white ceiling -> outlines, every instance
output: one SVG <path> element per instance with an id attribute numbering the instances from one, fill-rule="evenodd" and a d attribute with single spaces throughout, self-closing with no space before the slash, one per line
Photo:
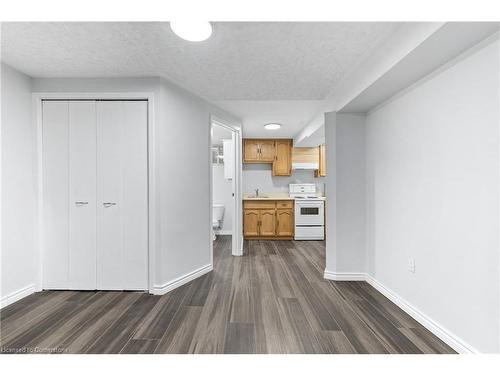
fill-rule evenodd
<path id="1" fill-rule="evenodd" d="M 308 136 L 302 139 L 298 142 L 293 144 L 297 147 L 315 147 L 324 143 L 325 143 L 325 128 L 324 124 L 323 124 Z"/>
<path id="2" fill-rule="evenodd" d="M 500 22 L 451 22 L 445 24 L 414 49 L 403 57 L 397 64 L 389 69 L 381 76 L 352 100 L 339 110 L 343 112 L 366 112 L 374 108 L 421 79 L 427 76 L 455 58 L 465 51 L 471 48 L 489 36 L 499 31 L 500 27 Z"/>
<path id="3" fill-rule="evenodd" d="M 243 136 L 248 138 L 252 137 L 263 138 L 261 137 L 276 138 L 291 138 L 299 132 L 316 113 L 322 102 L 318 100 L 300 100 L 264 101 L 247 101 L 229 100 L 227 101 L 216 101 L 215 104 L 241 118 L 242 122 Z M 264 125 L 271 122 L 279 123 L 283 126 L 278 130 L 268 130 L 264 129 Z"/>
<path id="4" fill-rule="evenodd" d="M 212 37 L 205 41 L 196 43 L 184 41 L 173 34 L 167 23 L 2 23 L 2 60 L 29 75 L 35 77 L 105 77 L 128 76 L 162 76 L 210 100 L 322 100 L 360 61 L 376 48 L 392 33 L 396 31 L 398 24 L 382 22 L 375 23 L 309 22 L 279 23 L 275 22 L 215 23 Z"/>

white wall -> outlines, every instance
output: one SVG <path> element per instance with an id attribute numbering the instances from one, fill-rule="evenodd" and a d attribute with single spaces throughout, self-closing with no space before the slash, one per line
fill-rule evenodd
<path id="1" fill-rule="evenodd" d="M 223 204 L 225 208 L 222 224 L 221 228 L 219 232 L 222 234 L 232 234 L 232 213 L 233 209 L 232 207 L 233 203 L 232 190 L 232 180 L 229 180 L 224 177 L 224 165 L 214 165 L 212 166 L 213 170 L 213 178 L 212 182 L 213 188 L 213 202 L 219 204 Z"/>
<path id="2" fill-rule="evenodd" d="M 1 265 L 1 293 L 2 305 L 13 301 L 13 294 L 26 288 L 33 290 L 35 281 L 35 213 L 34 144 L 34 130 L 32 123 L 31 79 L 27 76 L 2 63 L 1 68 L 1 176 L 2 190 Z"/>
<path id="3" fill-rule="evenodd" d="M 211 166 L 211 162 L 209 150 L 210 140 L 209 134 L 211 113 L 237 126 L 238 119 L 179 87 L 161 78 L 97 78 L 93 79 L 35 78 L 33 82 L 33 92 L 153 92 L 155 97 L 156 175 L 157 210 L 156 215 L 156 275 L 155 284 L 159 287 L 165 286 L 174 280 L 210 263 L 211 222 L 209 174 Z"/>
<path id="4" fill-rule="evenodd" d="M 365 271 L 366 259 L 365 224 L 366 213 L 365 190 L 365 116 L 353 114 L 337 114 L 336 125 L 336 157 L 335 164 L 337 169 L 336 174 L 336 195 L 337 205 L 337 247 L 336 268 L 337 272 L 348 272 Z"/>
<path id="5" fill-rule="evenodd" d="M 367 119 L 367 228 L 368 270 L 373 277 L 472 348 L 482 352 L 499 352 L 499 218 L 499 45 L 498 40 L 422 83 L 369 115 Z M 408 263 L 410 258 L 415 259 L 416 273 L 409 272 Z"/>
<path id="6" fill-rule="evenodd" d="M 361 274 L 365 272 L 366 262 L 365 219 L 366 215 L 365 188 L 365 116 L 356 114 L 340 114 L 332 112 L 325 115 L 326 164 L 327 168 L 326 187 L 327 210 L 326 263 L 325 272 L 335 274 L 335 278 L 344 278 L 352 279 L 352 274 Z"/>
<path id="7" fill-rule="evenodd" d="M 315 183 L 317 187 L 318 192 L 324 193 L 324 187 L 325 177 L 314 178 L 314 170 L 293 170 L 291 176 L 272 176 L 272 164 L 249 164 L 245 163 L 243 166 L 243 191 L 246 193 L 254 193 L 254 189 L 258 188 L 261 193 L 288 193 L 290 183 Z"/>
<path id="8" fill-rule="evenodd" d="M 206 250 L 211 240 L 212 219 L 210 205 L 210 170 L 211 166 L 210 147 L 210 112 L 232 121 L 232 117 L 185 91 L 162 80 L 161 89 L 161 124 L 158 140 L 160 157 L 159 188 L 162 195 L 160 199 L 161 211 L 160 217 L 162 253 L 169 255 L 161 258 L 163 280 L 169 281 L 210 263 L 210 254 Z M 206 226 L 208 219 L 210 224 Z"/>

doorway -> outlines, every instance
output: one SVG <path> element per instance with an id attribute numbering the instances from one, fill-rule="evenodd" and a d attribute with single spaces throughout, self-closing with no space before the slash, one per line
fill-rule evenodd
<path id="1" fill-rule="evenodd" d="M 242 255 L 241 217 L 241 195 L 240 190 L 241 168 L 240 156 L 241 142 L 240 129 L 212 117 L 210 127 L 210 184 L 211 188 L 210 211 L 211 236 L 210 241 L 211 255 L 213 260 L 214 241 L 228 243 L 231 247 L 231 254 L 235 256 Z"/>

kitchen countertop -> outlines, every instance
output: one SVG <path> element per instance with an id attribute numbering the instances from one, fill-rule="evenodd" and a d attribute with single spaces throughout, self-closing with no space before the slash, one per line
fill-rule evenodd
<path id="1" fill-rule="evenodd" d="M 247 193 L 243 194 L 243 200 L 294 200 L 294 198 L 292 198 L 286 193 L 259 193 L 258 197 L 255 196 L 255 194 L 250 194 Z"/>
<path id="2" fill-rule="evenodd" d="M 255 196 L 255 194 L 250 194 L 246 193 L 244 194 L 243 195 L 243 200 L 295 200 L 295 198 L 291 197 L 290 197 L 288 193 L 259 193 L 258 197 Z M 319 199 L 324 200 L 325 197 L 318 197 Z"/>

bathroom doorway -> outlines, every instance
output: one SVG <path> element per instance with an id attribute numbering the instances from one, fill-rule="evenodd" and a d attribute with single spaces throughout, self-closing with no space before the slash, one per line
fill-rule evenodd
<path id="1" fill-rule="evenodd" d="M 242 248 L 243 242 L 241 234 L 241 202 L 240 184 L 241 176 L 241 159 L 240 155 L 241 145 L 240 129 L 225 123 L 212 117 L 210 133 L 210 151 L 211 211 L 211 248 L 212 260 L 218 251 L 230 251 L 232 255 L 238 256 L 243 254 Z"/>

